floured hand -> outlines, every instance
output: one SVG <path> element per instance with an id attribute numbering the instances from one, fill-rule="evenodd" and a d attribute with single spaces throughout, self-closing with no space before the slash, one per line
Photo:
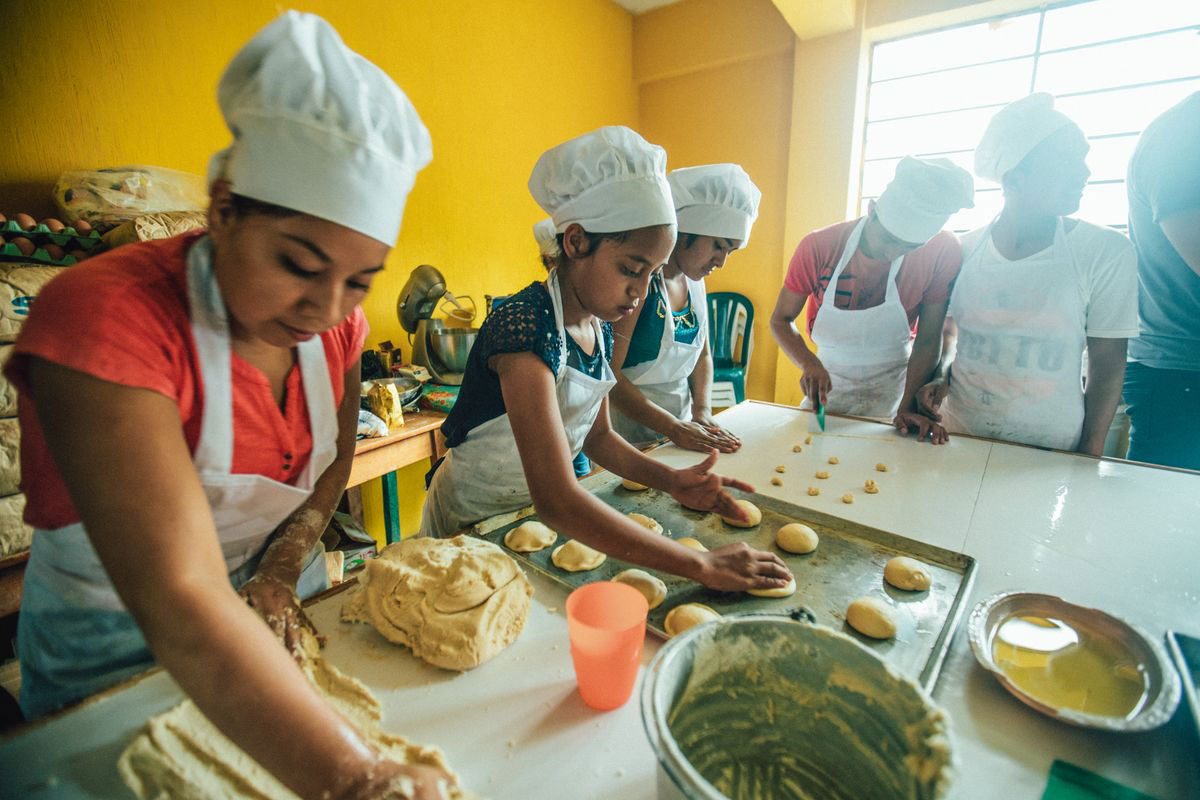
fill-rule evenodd
<path id="1" fill-rule="evenodd" d="M 324 640 L 302 609 L 294 588 L 275 578 L 257 573 L 239 589 L 239 593 L 267 624 L 297 660 L 301 660 L 301 631 L 306 629 L 315 636 L 320 645 L 324 646 Z"/>

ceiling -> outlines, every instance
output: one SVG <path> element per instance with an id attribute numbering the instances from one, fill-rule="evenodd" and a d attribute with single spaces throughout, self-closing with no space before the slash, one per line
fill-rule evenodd
<path id="1" fill-rule="evenodd" d="M 679 0 L 612 0 L 617 4 L 633 14 L 639 14 L 657 8 L 673 4 Z"/>

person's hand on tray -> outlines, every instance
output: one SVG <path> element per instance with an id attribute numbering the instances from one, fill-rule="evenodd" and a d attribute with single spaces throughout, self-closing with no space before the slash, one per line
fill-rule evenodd
<path id="1" fill-rule="evenodd" d="M 744 591 L 750 589 L 762 589 L 781 588 L 787 585 L 792 578 L 792 574 L 778 556 L 772 553 L 751 548 L 744 542 L 736 542 L 703 554 L 706 563 L 697 580 L 707 587 L 721 591 Z"/>
<path id="2" fill-rule="evenodd" d="M 718 440 L 720 444 L 715 445 L 720 452 L 735 452 L 740 449 L 742 442 L 736 435 L 720 426 L 709 410 L 697 409 L 692 412 L 692 422 L 704 428 L 707 432 Z"/>
<path id="3" fill-rule="evenodd" d="M 922 441 L 928 438 L 934 445 L 943 444 L 949 439 L 948 433 L 942 425 L 923 414 L 913 411 L 902 411 L 894 417 L 893 424 L 902 435 L 915 431 L 917 441 Z"/>
<path id="4" fill-rule="evenodd" d="M 753 493 L 754 487 L 740 480 L 720 475 L 711 471 L 719 455 L 715 449 L 710 449 L 706 458 L 701 462 L 687 468 L 674 470 L 671 483 L 667 488 L 668 493 L 685 507 L 693 510 L 715 512 L 722 516 L 743 520 L 748 519 L 735 500 L 724 488 L 729 487 Z"/>
<path id="5" fill-rule="evenodd" d="M 914 398 L 917 412 L 937 422 L 941 422 L 940 408 L 948 394 L 948 383 L 946 379 L 940 378 L 928 382 L 918 390 Z"/>
<path id="6" fill-rule="evenodd" d="M 710 428 L 696 421 L 677 421 L 669 431 L 668 437 L 672 443 L 684 449 L 702 452 L 706 452 L 714 448 L 722 452 L 733 452 L 741 445 L 723 430 Z"/>
<path id="7" fill-rule="evenodd" d="M 283 581 L 262 573 L 257 573 L 239 589 L 239 593 L 251 608 L 257 612 L 298 661 L 302 659 L 301 630 L 307 630 L 315 636 L 319 644 L 323 646 L 324 640 L 302 609 L 294 588 Z"/>

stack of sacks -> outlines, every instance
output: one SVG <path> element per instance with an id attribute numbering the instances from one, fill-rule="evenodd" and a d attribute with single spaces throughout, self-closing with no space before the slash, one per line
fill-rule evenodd
<path id="1" fill-rule="evenodd" d="M 0 559 L 29 549 L 33 530 L 22 521 L 25 499 L 19 492 L 20 476 L 19 442 L 20 432 L 17 418 L 17 401 L 15 388 L 0 374 Z M 53 267 L 19 262 L 0 263 L 0 367 L 7 362 L 24 321 L 34 300 L 44 285 L 66 268 Z"/>

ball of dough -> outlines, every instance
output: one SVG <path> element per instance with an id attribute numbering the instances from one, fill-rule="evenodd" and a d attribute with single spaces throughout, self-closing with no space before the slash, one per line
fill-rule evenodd
<path id="1" fill-rule="evenodd" d="M 812 442 L 813 437 L 810 433 L 809 435 L 807 435 L 804 441 L 804 444 L 811 444 Z"/>
<path id="2" fill-rule="evenodd" d="M 817 471 L 814 476 L 819 479 L 829 479 L 829 471 Z"/>
<path id="3" fill-rule="evenodd" d="M 770 481 L 771 484 L 775 486 L 782 486 L 783 482 L 780 478 L 776 477 L 772 477 Z"/>
<path id="4" fill-rule="evenodd" d="M 778 465 L 775 469 L 776 472 L 781 474 L 786 472 L 786 466 L 784 465 Z"/>
<path id="5" fill-rule="evenodd" d="M 663 602 L 667 595 L 667 588 L 665 583 L 657 577 L 641 569 L 627 569 L 614 576 L 612 581 L 629 585 L 636 589 L 645 596 L 650 610 L 654 609 Z"/>
<path id="6" fill-rule="evenodd" d="M 808 487 L 807 492 L 808 496 L 819 496 L 820 492 L 819 488 L 815 487 Z"/>
<path id="7" fill-rule="evenodd" d="M 879 488 L 877 483 L 873 480 L 869 479 L 865 481 L 864 487 L 864 491 L 869 494 L 875 494 L 879 492 Z"/>
<path id="8" fill-rule="evenodd" d="M 795 593 L 796 589 L 796 582 L 792 577 L 786 586 L 782 587 L 763 589 L 748 589 L 747 593 L 755 596 L 773 598 L 778 598 L 787 597 Z"/>
<path id="9" fill-rule="evenodd" d="M 663 534 L 663 527 L 659 522 L 648 516 L 637 512 L 631 512 L 627 515 L 630 520 L 643 527 L 655 533 L 659 534 Z"/>
<path id="10" fill-rule="evenodd" d="M 679 544 L 683 545 L 699 552 L 708 552 L 708 548 L 696 538 L 692 537 L 684 537 L 677 540 Z"/>
<path id="11" fill-rule="evenodd" d="M 708 606 L 696 603 L 688 603 L 673 608 L 666 616 L 664 620 L 664 629 L 669 636 L 677 635 L 695 626 L 719 619 L 720 615 Z"/>
<path id="12" fill-rule="evenodd" d="M 880 472 L 887 472 L 889 468 L 886 464 L 882 463 L 878 463 L 875 465 L 875 469 Z"/>
<path id="13" fill-rule="evenodd" d="M 838 465 L 839 461 L 838 457 L 834 456 L 829 456 L 828 463 L 832 465 Z"/>
<path id="14" fill-rule="evenodd" d="M 790 553 L 802 554 L 811 553 L 817 548 L 819 541 L 818 535 L 810 526 L 800 523 L 788 523 L 779 528 L 776 534 L 776 544 L 783 550 Z"/>
<path id="15" fill-rule="evenodd" d="M 889 639 L 895 636 L 896 630 L 896 621 L 894 612 L 885 602 L 873 597 L 860 597 L 852 602 L 846 611 L 846 619 L 850 626 L 863 635 L 877 639 Z"/>
<path id="16" fill-rule="evenodd" d="M 504 543 L 511 550 L 524 553 L 535 552 L 551 545 L 557 540 L 557 533 L 539 521 L 529 520 L 505 534 Z"/>
<path id="17" fill-rule="evenodd" d="M 744 510 L 750 519 L 745 522 L 722 516 L 723 521 L 727 524 L 734 527 L 747 528 L 754 527 L 761 523 L 762 516 L 762 512 L 756 505 L 744 499 L 739 499 L 734 501 Z"/>
<path id="18" fill-rule="evenodd" d="M 854 495 L 851 493 L 846 493 L 841 498 L 842 502 L 846 504 L 852 504 L 854 501 Z"/>
<path id="19" fill-rule="evenodd" d="M 932 582 L 931 576 L 924 564 L 912 558 L 904 556 L 898 556 L 889 560 L 885 566 L 884 577 L 887 582 L 896 588 L 908 591 L 920 591 L 929 589 Z"/>
<path id="20" fill-rule="evenodd" d="M 643 491 L 647 489 L 647 486 L 628 479 L 622 479 L 621 486 L 625 489 L 631 491 Z"/>
<path id="21" fill-rule="evenodd" d="M 797 444 L 792 447 L 792 453 L 803 453 L 803 448 L 801 444 Z"/>
<path id="22" fill-rule="evenodd" d="M 564 570 L 572 572 L 587 571 L 599 567 L 606 559 L 606 555 L 575 540 L 571 540 L 555 549 L 552 553 L 551 560 L 555 565 Z"/>

